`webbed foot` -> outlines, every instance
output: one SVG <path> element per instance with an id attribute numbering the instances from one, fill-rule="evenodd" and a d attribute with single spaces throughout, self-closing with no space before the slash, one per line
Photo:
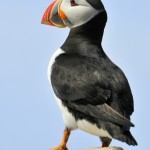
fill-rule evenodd
<path id="1" fill-rule="evenodd" d="M 68 148 L 67 147 L 63 145 L 60 145 L 57 147 L 49 149 L 50 150 L 68 150 Z"/>

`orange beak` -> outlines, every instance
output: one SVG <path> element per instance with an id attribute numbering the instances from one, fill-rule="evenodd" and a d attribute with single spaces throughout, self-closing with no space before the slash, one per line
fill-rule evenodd
<path id="1" fill-rule="evenodd" d="M 42 18 L 42 19 L 41 23 L 44 24 L 52 26 L 55 26 L 61 28 L 67 27 L 66 26 L 63 21 L 63 19 L 67 18 L 67 17 L 63 11 L 61 9 L 60 11 L 60 6 L 62 2 L 62 0 L 55 0 L 46 10 Z"/>

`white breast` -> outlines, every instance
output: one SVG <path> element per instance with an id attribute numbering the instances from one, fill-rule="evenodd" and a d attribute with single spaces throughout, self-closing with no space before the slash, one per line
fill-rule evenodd
<path id="1" fill-rule="evenodd" d="M 69 113 L 67 108 L 63 106 L 61 101 L 60 99 L 56 97 L 55 93 L 53 92 L 57 103 L 62 113 L 63 118 L 65 125 L 66 126 L 72 130 L 76 129 L 77 127 L 75 118 L 73 117 L 71 113 Z M 65 53 L 62 49 L 58 49 L 53 55 L 50 60 L 48 67 L 48 79 L 51 85 L 51 76 L 52 68 L 51 68 L 52 66 L 55 62 L 55 58 L 60 55 L 60 54 Z"/>
<path id="2" fill-rule="evenodd" d="M 59 48 L 53 55 L 50 60 L 49 62 L 48 69 L 48 79 L 51 85 L 50 79 L 51 73 L 52 70 L 51 69 L 52 66 L 55 62 L 55 58 L 60 55 L 60 54 L 65 53 L 62 49 Z"/>

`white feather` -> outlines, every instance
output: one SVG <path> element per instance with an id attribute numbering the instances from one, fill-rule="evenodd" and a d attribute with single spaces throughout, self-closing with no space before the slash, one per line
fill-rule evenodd
<path id="1" fill-rule="evenodd" d="M 62 49 L 59 48 L 53 55 L 50 60 L 48 66 L 48 72 L 47 76 L 48 74 L 48 79 L 51 85 L 51 83 L 50 79 L 51 73 L 52 69 L 51 71 L 52 66 L 55 62 L 55 58 L 60 55 L 60 54 L 65 53 Z"/>
<path id="2" fill-rule="evenodd" d="M 71 130 L 77 129 L 77 126 L 75 118 L 68 110 L 68 108 L 64 106 L 63 105 L 61 100 L 55 96 L 55 98 L 60 109 L 62 113 L 63 119 L 66 127 L 70 129 Z"/>
<path id="3" fill-rule="evenodd" d="M 101 129 L 103 128 L 99 129 L 96 124 L 93 124 L 83 119 L 84 120 L 81 120 L 77 121 L 77 124 L 78 128 L 88 133 L 98 136 L 103 137 L 107 137 L 112 138 L 109 133 L 105 130 Z"/>
<path id="4" fill-rule="evenodd" d="M 71 23 L 73 25 L 69 26 L 71 28 L 82 25 L 83 24 L 84 24 L 90 20 L 99 13 L 99 10 L 97 10 L 90 5 L 90 4 L 85 1 L 87 0 L 76 0 L 77 6 L 71 6 L 70 4 L 70 0 L 63 0 L 60 6 L 60 9 L 64 11 L 68 19 Z M 66 21 L 68 20 L 64 20 L 64 22 L 68 22 Z M 69 25 L 67 23 L 65 24 Z"/>

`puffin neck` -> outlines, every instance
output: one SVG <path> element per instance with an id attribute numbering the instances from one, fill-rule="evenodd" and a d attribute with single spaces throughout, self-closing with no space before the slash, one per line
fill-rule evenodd
<path id="1" fill-rule="evenodd" d="M 100 43 L 102 42 L 102 39 L 105 26 L 107 20 L 107 16 L 106 11 L 103 11 L 101 12 L 92 19 L 86 23 L 82 25 L 71 29 L 70 32 L 69 36 L 79 35 L 83 37 L 84 38 L 91 40 L 89 41 L 94 41 Z"/>
<path id="2" fill-rule="evenodd" d="M 71 52 L 78 53 L 77 49 L 78 50 L 79 48 L 81 53 L 82 49 L 82 48 L 87 49 L 88 52 L 88 47 L 95 46 L 100 49 L 102 50 L 101 44 L 104 30 L 107 19 L 107 16 L 106 11 L 102 11 L 104 12 L 101 12 L 92 19 L 86 23 L 80 26 L 72 28 L 65 42 L 61 47 L 65 52 Z"/>

